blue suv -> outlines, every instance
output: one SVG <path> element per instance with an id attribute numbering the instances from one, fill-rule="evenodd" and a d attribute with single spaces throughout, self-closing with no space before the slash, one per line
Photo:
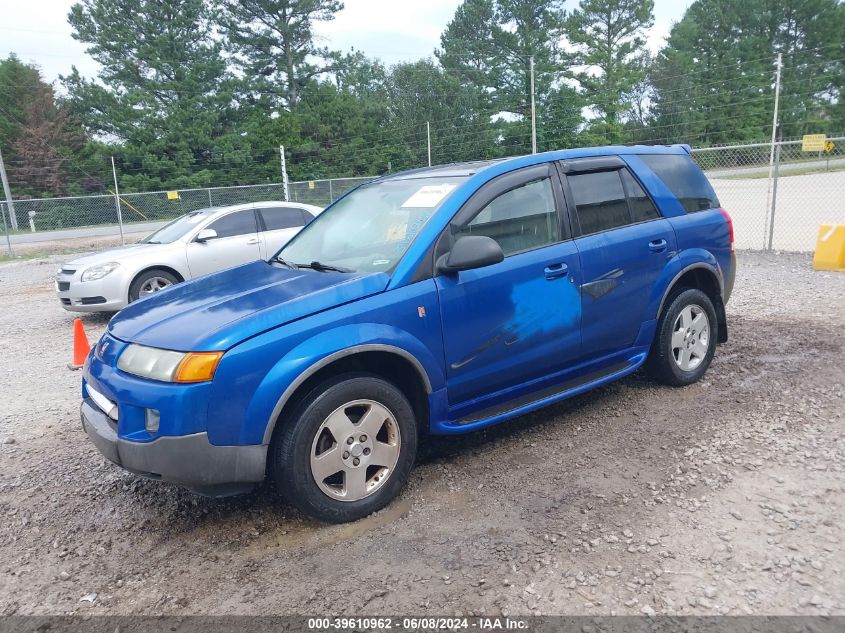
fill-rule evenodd
<path id="1" fill-rule="evenodd" d="M 290 502 L 309 515 L 331 522 L 353 521 L 382 507 L 398 494 L 410 475 L 420 433 L 459 434 L 487 427 L 626 376 L 644 364 L 658 382 L 680 386 L 699 380 L 711 362 L 717 344 L 727 340 L 725 309 L 735 274 L 732 223 L 686 146 L 580 148 L 503 160 L 434 167 L 385 176 L 357 188 L 334 203 L 273 257 L 173 286 L 129 306 L 117 314 L 85 362 L 81 411 L 83 428 L 106 458 L 135 473 L 180 484 L 203 494 L 222 495 L 245 491 L 269 477 Z"/>

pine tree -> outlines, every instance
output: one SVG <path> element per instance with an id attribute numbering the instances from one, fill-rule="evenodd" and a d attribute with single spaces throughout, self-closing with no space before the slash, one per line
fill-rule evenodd
<path id="1" fill-rule="evenodd" d="M 599 117 L 598 126 L 594 121 L 591 127 L 596 134 L 610 142 L 618 142 L 622 139 L 621 128 L 621 116 L 626 111 L 625 98 L 641 80 L 646 73 L 645 62 L 647 56 L 644 37 L 645 31 L 653 25 L 653 0 L 581 0 L 579 6 L 566 20 L 566 32 L 569 39 L 577 48 L 577 63 L 586 68 L 575 75 L 582 89 L 584 97 Z"/>
<path id="2" fill-rule="evenodd" d="M 63 79 L 77 114 L 93 133 L 117 140 L 121 144 L 122 186 L 126 190 L 217 184 L 226 184 L 214 176 L 220 153 L 236 151 L 240 145 L 239 138 L 232 136 L 233 95 L 220 42 L 215 39 L 215 15 L 207 0 L 83 0 L 72 7 L 68 19 L 74 30 L 74 38 L 89 45 L 88 52 L 102 66 L 98 82 L 83 79 L 76 70 Z"/>
<path id="3" fill-rule="evenodd" d="M 555 86 L 565 77 L 569 64 L 569 57 L 560 45 L 565 15 L 562 0 L 465 0 L 457 9 L 454 17 L 441 36 L 441 47 L 435 54 L 445 70 L 456 75 L 463 85 L 474 88 L 478 93 L 479 103 L 487 115 L 506 114 L 499 122 L 500 135 L 504 140 L 501 149 L 502 153 L 513 154 L 530 150 L 530 64 L 533 56 L 535 71 L 535 90 L 539 121 L 547 121 L 549 117 L 541 113 L 553 93 L 560 95 Z"/>
<path id="4" fill-rule="evenodd" d="M 250 88 L 272 92 L 280 88 L 278 95 L 285 106 L 291 110 L 297 106 L 303 88 L 310 80 L 341 67 L 336 55 L 316 45 L 313 33 L 314 22 L 331 20 L 344 6 L 341 0 L 223 0 L 223 31 L 227 38 L 227 44 L 244 74 Z"/>

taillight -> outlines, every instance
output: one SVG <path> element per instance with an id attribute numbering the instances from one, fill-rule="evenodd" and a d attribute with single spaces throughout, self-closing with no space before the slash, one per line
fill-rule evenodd
<path id="1" fill-rule="evenodd" d="M 730 249 L 732 253 L 734 250 L 734 231 L 732 219 L 728 213 L 724 208 L 719 208 L 726 221 L 728 226 L 729 231 Z"/>

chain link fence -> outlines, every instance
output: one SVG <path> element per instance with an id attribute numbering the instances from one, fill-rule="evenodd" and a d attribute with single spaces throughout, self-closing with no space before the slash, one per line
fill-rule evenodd
<path id="1" fill-rule="evenodd" d="M 692 155 L 706 173 L 723 206 L 733 217 L 736 248 L 799 251 L 814 251 L 818 228 L 823 224 L 845 224 L 845 137 L 827 138 L 826 151 L 802 152 L 802 140 L 788 140 L 775 143 L 773 168 L 770 179 L 771 142 L 692 149 Z"/>
<path id="2" fill-rule="evenodd" d="M 771 143 L 759 143 L 692 149 L 692 155 L 709 177 L 723 206 L 729 211 L 734 221 L 737 248 L 813 251 L 819 225 L 830 223 L 845 224 L 845 137 L 828 138 L 826 152 L 803 152 L 801 140 L 782 141 L 775 145 L 773 174 L 770 179 Z M 115 195 L 88 196 L 14 201 L 15 215 L 13 223 L 4 202 L 0 202 L 0 210 L 10 224 L 12 244 L 45 242 L 60 244 L 66 240 L 93 235 L 120 235 Z M 160 224 L 193 210 L 249 202 L 286 199 L 282 182 L 258 185 L 120 194 L 120 206 L 124 232 L 130 235 L 150 232 Z M 373 178 L 363 177 L 292 182 L 288 183 L 288 199 L 323 207 L 358 185 Z"/>

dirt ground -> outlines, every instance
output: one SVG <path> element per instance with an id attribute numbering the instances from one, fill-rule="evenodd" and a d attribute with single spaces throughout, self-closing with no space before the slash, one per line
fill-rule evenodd
<path id="1" fill-rule="evenodd" d="M 620 382 L 490 430 L 460 438 L 426 439 L 409 487 L 389 508 L 355 524 L 328 526 L 312 522 L 278 501 L 269 486 L 249 495 L 222 500 L 202 498 L 167 484 L 146 481 L 105 462 L 86 438 L 79 424 L 80 374 L 64 368 L 70 357 L 72 316 L 59 308 L 50 283 L 60 259 L 0 264 L 0 590 L 0 615 L 13 614 L 506 614 L 845 614 L 845 492 L 845 396 L 843 358 L 845 274 L 813 272 L 808 255 L 740 253 L 735 293 L 728 307 L 730 336 L 702 382 L 683 389 L 660 388 L 638 373 Z M 106 317 L 83 317 L 92 341 L 105 329 Z"/>

